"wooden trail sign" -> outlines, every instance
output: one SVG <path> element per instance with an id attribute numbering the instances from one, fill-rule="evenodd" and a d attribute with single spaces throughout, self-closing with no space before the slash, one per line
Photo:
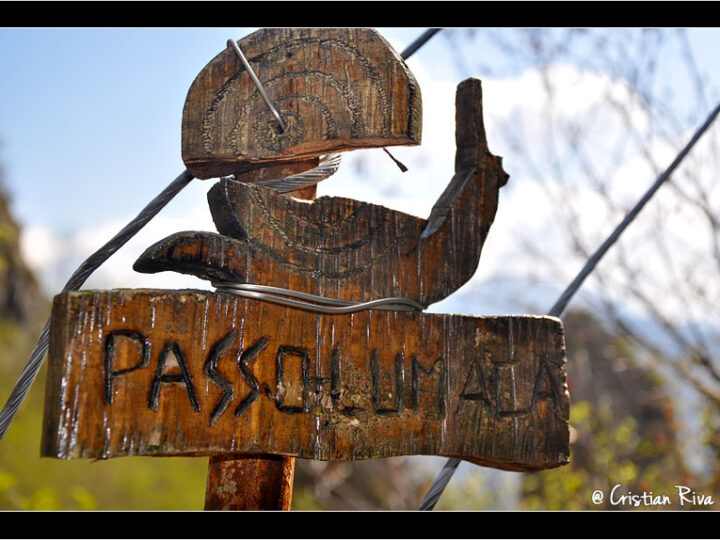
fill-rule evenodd
<path id="1" fill-rule="evenodd" d="M 240 41 L 291 129 L 280 135 L 233 56 L 222 52 L 200 74 L 188 93 L 183 120 L 183 157 L 190 170 L 201 178 L 234 172 L 211 188 L 207 198 L 218 232 L 178 232 L 148 248 L 133 266 L 140 272 L 178 271 L 219 283 L 219 291 L 117 290 L 62 293 L 54 300 L 42 451 L 45 456 L 105 458 L 131 455 L 210 456 L 206 509 L 290 508 L 294 458 L 349 460 L 420 454 L 451 456 L 500 469 L 530 471 L 563 465 L 569 459 L 569 409 L 562 324 L 558 318 L 531 316 L 478 317 L 371 309 L 350 314 L 322 314 L 223 292 L 222 284 L 251 283 L 357 302 L 387 297 L 406 297 L 425 307 L 448 296 L 473 276 L 497 208 L 499 190 L 508 180 L 500 159 L 489 152 L 482 117 L 481 81 L 463 80 L 457 92 L 455 173 L 426 220 L 369 203 L 333 197 L 314 198 L 314 187 L 285 196 L 251 182 L 314 168 L 321 153 L 420 141 L 420 92 L 405 63 L 371 30 L 278 29 L 260 31 Z"/>
<path id="2" fill-rule="evenodd" d="M 65 458 L 101 458 L 134 455 L 278 454 L 322 460 L 352 460 L 403 455 L 446 455 L 509 470 L 535 470 L 559 465 L 566 462 L 568 401 L 565 386 L 562 325 L 557 319 L 546 317 L 478 317 L 400 312 L 366 311 L 348 315 L 322 315 L 227 294 L 192 291 L 115 290 L 68 293 L 57 297 L 53 308 L 52 356 L 67 360 L 52 363 L 43 454 Z"/>

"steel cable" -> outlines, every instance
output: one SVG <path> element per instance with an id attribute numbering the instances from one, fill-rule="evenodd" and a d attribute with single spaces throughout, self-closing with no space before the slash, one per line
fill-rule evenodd
<path id="1" fill-rule="evenodd" d="M 436 34 L 442 29 L 440 28 L 430 28 L 413 41 L 409 46 L 404 49 L 400 55 L 403 59 L 407 59 L 424 45 Z"/>
<path id="2" fill-rule="evenodd" d="M 341 154 L 333 154 L 322 157 L 317 167 L 310 170 L 285 177 L 275 179 L 259 180 L 252 183 L 271 188 L 280 193 L 286 193 L 314 185 L 334 174 L 338 170 L 341 160 Z M 234 175 L 226 178 L 235 179 Z"/>
<path id="3" fill-rule="evenodd" d="M 705 121 L 696 131 L 690 140 L 669 166 L 656 180 L 603 243 L 589 259 L 575 278 L 568 286 L 548 312 L 550 316 L 559 317 L 564 311 L 570 301 L 587 277 L 595 268 L 604 255 L 617 240 L 627 227 L 635 218 L 664 182 L 668 179 L 692 148 L 713 122 L 720 112 L 720 103 L 710 114 Z M 445 464 L 420 504 L 418 510 L 432 510 L 435 506 L 461 461 L 455 458 L 449 458 Z"/>

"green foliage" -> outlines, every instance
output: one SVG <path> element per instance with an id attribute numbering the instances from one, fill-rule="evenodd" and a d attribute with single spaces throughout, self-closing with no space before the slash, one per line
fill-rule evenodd
<path id="1" fill-rule="evenodd" d="M 17 242 L 17 232 L 16 228 L 11 225 L 7 223 L 0 223 L 0 248 L 4 248 L 13 244 Z"/>
<path id="2" fill-rule="evenodd" d="M 296 483 L 294 487 L 291 511 L 314 511 L 323 510 L 323 507 L 318 502 L 313 492 L 313 489 L 309 486 L 300 486 Z"/>
<path id="3" fill-rule="evenodd" d="M 9 266 L 8 251 L 13 244 L 17 242 L 17 232 L 15 228 L 8 223 L 0 222 L 0 272 L 4 270 Z"/>
<path id="4" fill-rule="evenodd" d="M 0 510 L 199 510 L 203 509 L 208 458 L 168 458 L 136 457 L 94 461 L 86 460 L 63 460 L 39 457 L 45 385 L 43 367 L 28 397 L 0 445 Z M 3 400 L 9 395 L 39 332 L 39 328 L 25 329 L 0 318 L 0 394 Z"/>
<path id="5" fill-rule="evenodd" d="M 571 464 L 556 469 L 526 475 L 522 484 L 522 501 L 524 509 L 541 510 L 684 509 L 720 509 L 716 494 L 693 483 L 696 479 L 689 482 L 694 491 L 714 496 L 715 504 L 708 506 L 703 505 L 681 504 L 675 485 L 688 485 L 687 473 L 678 464 L 676 449 L 671 447 L 667 439 L 658 434 L 642 437 L 638 430 L 638 423 L 633 417 L 615 418 L 607 404 L 594 406 L 587 402 L 577 402 L 571 408 L 571 420 L 577 443 L 571 450 Z M 649 498 L 637 505 L 628 498 L 619 503 L 621 495 L 642 497 L 644 493 L 651 497 L 668 496 L 669 502 L 657 505 Z M 593 503 L 593 493 L 597 490 L 602 491 L 604 496 L 602 504 Z M 614 486 L 619 485 L 615 498 L 611 499 L 610 494 Z"/>
<path id="6" fill-rule="evenodd" d="M 494 509 L 496 502 L 508 494 L 499 492 L 491 486 L 489 486 L 487 480 L 483 474 L 471 474 L 478 471 L 472 471 L 471 473 L 461 478 L 459 473 L 448 486 L 434 509 L 439 511 L 446 510 L 490 510 Z M 503 489 L 508 490 L 509 486 L 505 485 Z"/>

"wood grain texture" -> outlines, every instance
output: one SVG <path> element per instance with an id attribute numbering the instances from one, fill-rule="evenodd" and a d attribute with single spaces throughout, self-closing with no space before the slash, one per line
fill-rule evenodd
<path id="1" fill-rule="evenodd" d="M 535 470 L 567 463 L 569 398 L 566 389 L 564 344 L 561 321 L 547 317 L 477 317 L 399 312 L 365 312 L 341 316 L 324 316 L 224 294 L 195 291 L 113 290 L 62 293 L 54 300 L 42 454 L 61 458 L 166 455 L 271 454 L 326 460 L 351 460 L 419 454 L 454 456 L 480 464 L 511 470 Z"/>
<path id="2" fill-rule="evenodd" d="M 370 148 L 394 145 L 415 145 L 420 143 L 422 108 L 419 86 L 403 60 L 376 31 L 370 29 L 310 28 L 271 28 L 259 30 L 237 42 L 288 128 L 281 134 L 276 122 L 234 51 L 227 49 L 216 56 L 198 75 L 189 90 L 184 107 L 182 126 L 182 156 L 187 168 L 198 178 L 217 177 L 280 162 L 359 148 Z"/>
<path id="3" fill-rule="evenodd" d="M 210 457 L 205 501 L 205 510 L 280 510 L 289 511 L 291 506 L 294 478 L 295 458 L 287 456 L 263 455 L 258 456 L 237 454 L 231 456 L 223 455 Z M 306 160 L 261 168 L 238 174 L 237 179 L 243 182 L 255 182 L 260 180 L 280 178 L 306 171 L 318 165 L 318 158 L 311 158 Z M 289 192 L 288 195 L 303 199 L 314 199 L 316 194 L 316 185 Z M 223 251 L 223 259 L 232 254 Z"/>
<path id="4" fill-rule="evenodd" d="M 459 85 L 457 93 L 456 173 L 426 220 L 370 203 L 337 197 L 322 197 L 311 203 L 280 195 L 268 188 L 224 179 L 210 189 L 208 197 L 213 218 L 220 233 L 185 233 L 171 236 L 148 249 L 136 263 L 135 270 L 142 272 L 177 270 L 202 277 L 277 286 L 346 300 L 363 301 L 395 296 L 412 298 L 427 306 L 446 297 L 468 281 L 476 270 L 484 243 L 497 210 L 499 189 L 508 179 L 500 159 L 489 152 L 483 126 L 481 82 L 476 79 L 468 79 Z"/>

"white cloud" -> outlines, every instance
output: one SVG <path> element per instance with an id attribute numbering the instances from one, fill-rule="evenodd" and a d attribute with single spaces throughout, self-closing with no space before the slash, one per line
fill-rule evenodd
<path id="1" fill-rule="evenodd" d="M 20 235 L 20 245 L 22 257 L 34 272 L 42 276 L 46 269 L 51 267 L 56 264 L 63 258 L 66 252 L 61 247 L 61 243 L 56 235 L 49 228 L 42 226 L 30 226 L 22 229 Z"/>
<path id="2" fill-rule="evenodd" d="M 216 230 L 205 207 L 207 203 L 202 199 L 194 210 L 179 216 L 164 210 L 113 255 L 87 280 L 84 289 L 101 288 L 210 288 L 208 283 L 193 277 L 171 272 L 156 274 L 141 274 L 133 271 L 132 266 L 141 253 L 149 246 L 171 234 L 185 230 Z M 47 293 L 53 295 L 59 292 L 74 270 L 88 257 L 107 242 L 135 216 L 129 216 L 122 220 L 114 220 L 90 229 L 80 229 L 65 235 L 54 233 L 45 227 L 29 226 L 21 232 L 20 243 L 23 256 L 31 268 L 39 277 Z"/>

